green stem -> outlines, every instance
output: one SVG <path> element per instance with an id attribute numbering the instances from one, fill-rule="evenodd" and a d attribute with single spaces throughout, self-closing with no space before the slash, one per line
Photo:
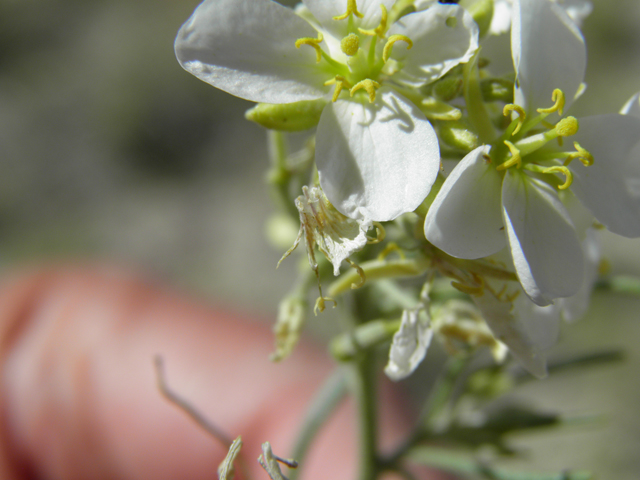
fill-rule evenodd
<path id="1" fill-rule="evenodd" d="M 431 436 L 434 425 L 434 421 L 446 405 L 451 399 L 451 395 L 459 375 L 467 364 L 466 357 L 451 357 L 446 363 L 443 371 L 438 379 L 425 403 L 413 432 L 399 448 L 383 461 L 386 469 L 393 469 L 398 467 L 400 461 L 417 445 Z"/>
<path id="2" fill-rule="evenodd" d="M 409 452 L 408 458 L 420 464 L 427 465 L 433 467 L 466 477 L 471 476 L 477 478 L 499 480 L 588 480 L 594 478 L 589 472 L 579 471 L 574 472 L 568 471 L 560 473 L 546 473 L 518 472 L 499 469 L 485 463 L 442 449 L 437 449 L 426 447 L 420 447 Z"/>
<path id="3" fill-rule="evenodd" d="M 389 260 L 374 260 L 363 263 L 359 265 L 364 272 L 367 280 L 371 280 L 383 278 L 396 278 L 421 275 L 426 272 L 430 265 L 429 259 L 423 255 L 419 255 L 414 258 L 409 259 Z M 334 297 L 352 289 L 352 284 L 357 284 L 360 280 L 358 272 L 353 271 L 349 271 L 330 284 L 328 291 L 328 297 Z"/>
<path id="4" fill-rule="evenodd" d="M 298 219 L 299 215 L 290 195 L 289 186 L 292 176 L 287 164 L 288 152 L 288 143 L 286 137 L 283 132 L 275 130 L 268 130 L 268 149 L 272 167 L 267 175 L 267 181 L 270 186 L 276 201 L 281 209 Z"/>
<path id="5" fill-rule="evenodd" d="M 636 296 L 640 296 L 640 278 L 629 276 L 620 275 L 612 277 L 598 280 L 595 285 L 596 289 L 605 291 Z"/>
<path id="6" fill-rule="evenodd" d="M 463 73 L 465 81 L 464 86 L 464 95 L 469 119 L 475 128 L 482 143 L 489 144 L 495 139 L 495 132 L 485 106 L 483 99 L 478 68 L 479 49 L 472 59 L 467 62 L 463 67 Z"/>
<path id="7" fill-rule="evenodd" d="M 344 398 L 346 394 L 347 388 L 343 373 L 340 369 L 337 369 L 326 381 L 317 393 L 310 406 L 302 423 L 302 427 L 295 442 L 292 457 L 298 462 L 299 466 L 297 469 L 289 471 L 288 479 L 295 480 L 300 474 L 304 463 L 304 459 L 315 437 L 329 417 Z"/>
<path id="8" fill-rule="evenodd" d="M 377 397 L 375 377 L 376 379 L 374 352 L 362 350 L 355 360 L 349 363 L 349 374 L 350 384 L 358 412 L 359 420 L 359 471 L 358 480 L 374 480 L 379 472 L 379 461 L 377 453 L 377 416 L 376 403 Z"/>
<path id="9" fill-rule="evenodd" d="M 452 395 L 455 385 L 460 374 L 467 364 L 467 357 L 466 356 L 455 356 L 450 358 L 445 365 L 445 368 L 426 404 L 425 409 L 422 414 L 423 422 L 422 424 L 428 428 L 433 428 L 438 415 L 442 412 L 445 407 L 452 399 Z"/>

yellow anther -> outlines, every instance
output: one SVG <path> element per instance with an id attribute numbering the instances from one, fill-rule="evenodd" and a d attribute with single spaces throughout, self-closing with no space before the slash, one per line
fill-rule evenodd
<path id="1" fill-rule="evenodd" d="M 320 296 L 321 297 L 318 297 L 315 303 L 314 310 L 314 315 L 317 315 L 318 311 L 322 312 L 326 309 L 325 302 L 327 301 L 332 302 L 334 308 L 336 307 L 337 303 L 333 298 Z"/>
<path id="2" fill-rule="evenodd" d="M 555 89 L 552 94 L 552 101 L 555 102 L 553 106 L 549 108 L 545 109 L 540 108 L 536 110 L 539 113 L 544 113 L 549 114 L 557 111 L 561 116 L 562 114 L 565 103 L 565 97 L 563 92 L 559 89 Z"/>
<path id="3" fill-rule="evenodd" d="M 526 118 L 526 113 L 523 108 L 518 105 L 514 104 L 506 104 L 503 109 L 503 115 L 509 117 L 513 111 L 518 115 L 517 124 L 511 135 L 516 135 L 520 130 Z"/>
<path id="4" fill-rule="evenodd" d="M 386 7 L 382 4 L 380 5 L 382 12 L 381 19 L 379 25 L 375 29 L 367 30 L 358 28 L 359 32 L 365 35 L 374 36 L 378 36 L 379 38 L 383 38 L 387 28 L 388 15 Z"/>
<path id="5" fill-rule="evenodd" d="M 509 302 L 513 302 L 520 294 L 521 292 L 519 289 L 511 294 L 506 296 L 506 300 Z"/>
<path id="6" fill-rule="evenodd" d="M 402 260 L 406 259 L 404 252 L 395 242 L 390 242 L 376 258 L 381 261 L 385 259 L 390 254 L 394 252 L 398 254 L 398 255 Z"/>
<path id="7" fill-rule="evenodd" d="M 370 244 L 377 244 L 381 242 L 385 239 L 386 235 L 386 231 L 384 227 L 381 223 L 373 221 L 373 226 L 375 227 L 376 233 L 376 238 L 374 238 L 367 236 L 367 243 Z"/>
<path id="8" fill-rule="evenodd" d="M 509 159 L 497 167 L 496 168 L 498 171 L 505 170 L 515 165 L 517 169 L 520 168 L 522 162 L 520 152 L 514 144 L 509 141 L 505 140 L 504 143 L 508 148 L 512 155 Z"/>
<path id="9" fill-rule="evenodd" d="M 350 88 L 350 85 L 346 78 L 340 75 L 336 75 L 333 79 L 329 80 L 324 83 L 324 86 L 328 86 L 334 84 L 335 84 L 334 95 L 333 93 L 332 102 L 335 102 L 338 98 L 343 88 Z"/>
<path id="10" fill-rule="evenodd" d="M 484 293 L 484 282 L 480 282 L 480 285 L 469 285 L 465 284 L 455 281 L 451 281 L 451 286 L 460 291 L 469 295 L 474 296 L 482 296 Z"/>
<path id="11" fill-rule="evenodd" d="M 295 44 L 296 48 L 300 48 L 302 45 L 306 45 L 310 46 L 315 49 L 316 53 L 316 61 L 320 62 L 322 58 L 322 50 L 319 45 L 323 40 L 323 35 L 319 31 L 318 38 L 306 37 L 296 40 Z"/>
<path id="12" fill-rule="evenodd" d="M 356 283 L 355 282 L 351 284 L 351 289 L 357 289 L 365 285 L 366 280 L 366 276 L 364 271 L 360 266 L 353 262 L 348 258 L 346 260 L 349 265 L 354 268 L 357 272 L 359 276 L 359 281 L 360 282 Z"/>
<path id="13" fill-rule="evenodd" d="M 347 9 L 345 13 L 341 15 L 332 17 L 335 20 L 342 20 L 347 18 L 352 14 L 359 18 L 363 18 L 363 14 L 358 11 L 357 9 L 356 0 L 347 0 Z"/>
<path id="14" fill-rule="evenodd" d="M 564 183 L 558 186 L 558 189 L 563 190 L 569 188 L 572 183 L 572 174 L 570 170 L 565 166 L 553 166 L 543 170 L 542 173 L 548 174 L 555 173 L 560 173 L 564 175 L 566 179 Z"/>
<path id="15" fill-rule="evenodd" d="M 353 97 L 354 93 L 360 89 L 364 89 L 367 93 L 369 97 L 369 102 L 372 103 L 375 101 L 376 89 L 380 87 L 380 84 L 370 79 L 366 79 L 359 82 L 354 86 L 350 90 L 350 96 Z"/>
<path id="16" fill-rule="evenodd" d="M 411 49 L 414 43 L 405 35 L 396 34 L 390 36 L 387 41 L 383 49 L 382 57 L 384 62 L 387 62 L 391 54 L 394 43 L 398 41 L 404 41 L 407 45 L 407 50 Z"/>
<path id="17" fill-rule="evenodd" d="M 564 163 L 565 166 L 567 166 L 575 159 L 579 159 L 584 166 L 590 166 L 594 163 L 594 159 L 591 153 L 582 147 L 578 142 L 574 142 L 573 144 L 577 151 L 573 153 L 569 154 Z"/>
<path id="18" fill-rule="evenodd" d="M 359 37 L 355 34 L 351 33 L 342 39 L 340 44 L 342 52 L 349 56 L 353 56 L 357 54 L 359 47 Z"/>
<path id="19" fill-rule="evenodd" d="M 561 137 L 566 137 L 574 135 L 578 132 L 579 126 L 578 120 L 575 117 L 569 116 L 562 119 L 556 124 L 555 129 L 556 133 Z"/>

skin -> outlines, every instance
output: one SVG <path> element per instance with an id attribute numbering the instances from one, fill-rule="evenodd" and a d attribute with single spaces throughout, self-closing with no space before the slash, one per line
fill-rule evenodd
<path id="1" fill-rule="evenodd" d="M 252 478 L 268 478 L 256 462 L 263 441 L 269 441 L 276 455 L 287 456 L 310 399 L 334 367 L 323 349 L 311 344 L 301 344 L 292 357 L 276 365 L 267 360 L 273 349 L 273 337 L 266 322 L 259 322 L 207 304 L 125 270 L 107 266 L 70 266 L 34 270 L 8 276 L 0 288 L 0 479 L 213 479 L 227 449 L 158 392 L 152 357 L 163 355 L 167 385 L 233 439 L 242 434 L 247 473 Z M 305 464 L 303 479 L 349 479 L 355 477 L 357 452 L 355 416 L 352 403 L 345 401 L 321 432 Z M 381 420 L 383 448 L 396 444 L 409 428 L 401 398 L 385 385 Z"/>

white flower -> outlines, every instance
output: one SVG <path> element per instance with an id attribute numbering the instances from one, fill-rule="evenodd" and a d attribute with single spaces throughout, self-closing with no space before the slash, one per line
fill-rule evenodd
<path id="1" fill-rule="evenodd" d="M 491 34 L 498 35 L 508 32 L 511 26 L 512 8 L 514 0 L 494 0 L 494 10 L 492 20 L 489 31 Z M 593 8 L 591 2 L 587 0 L 552 0 L 562 8 L 575 24 L 579 27 L 584 19 L 590 14 Z"/>
<path id="2" fill-rule="evenodd" d="M 478 29 L 468 12 L 455 5 L 435 5 L 427 10 L 407 15 L 388 26 L 387 10 L 395 3 L 390 0 L 305 0 L 299 14 L 270 0 L 205 0 L 179 31 L 175 45 L 176 54 L 182 66 L 202 80 L 224 91 L 248 100 L 275 104 L 327 98 L 332 100 L 323 111 L 317 128 L 316 160 L 322 188 L 333 205 L 347 217 L 386 221 L 415 209 L 427 195 L 437 175 L 440 160 L 438 142 L 433 128 L 416 105 L 404 96 L 410 89 L 436 80 L 456 65 L 469 59 L 477 48 Z"/>
<path id="3" fill-rule="evenodd" d="M 548 0 L 522 0 L 514 2 L 514 22 L 512 30 L 512 52 L 517 79 L 514 110 L 526 119 L 522 122 L 514 121 L 508 131 L 491 147 L 481 147 L 468 154 L 454 169 L 446 180 L 429 211 L 425 223 L 425 236 L 436 246 L 453 256 L 470 259 L 485 257 L 497 252 L 508 244 L 518 277 L 526 294 L 539 306 L 550 305 L 556 298 L 574 296 L 584 283 L 584 257 L 580 241 L 559 193 L 566 198 L 572 192 L 597 220 L 613 232 L 630 237 L 640 236 L 640 204 L 628 185 L 639 178 L 629 177 L 630 165 L 638 163 L 632 149 L 640 135 L 640 119 L 627 115 L 601 115 L 577 120 L 572 117 L 563 118 L 549 131 L 533 134 L 532 129 L 541 126 L 544 119 L 556 118 L 564 106 L 568 107 L 580 91 L 586 63 L 586 50 L 580 32 L 560 8 Z M 553 140 L 569 136 L 576 151 L 559 145 Z M 555 107 L 542 112 L 535 108 L 547 106 L 552 95 L 556 101 Z"/>
<path id="4" fill-rule="evenodd" d="M 472 297 L 478 307 L 495 338 L 506 345 L 511 353 L 527 371 L 540 378 L 545 377 L 547 373 L 545 351 L 554 344 L 557 338 L 560 310 L 556 305 L 541 307 L 530 301 L 525 295 L 521 295 L 518 286 L 510 290 L 506 290 L 498 294 L 493 290 L 486 287 L 481 295 Z"/>
<path id="5" fill-rule="evenodd" d="M 301 226 L 297 237 L 293 245 L 283 256 L 278 263 L 278 265 L 296 249 L 300 241 L 304 239 L 310 266 L 317 273 L 318 267 L 315 257 L 315 245 L 332 264 L 334 268 L 334 276 L 339 275 L 342 262 L 348 259 L 350 255 L 360 250 L 367 244 L 368 240 L 366 233 L 372 225 L 371 221 L 350 219 L 341 214 L 330 204 L 320 188 L 302 186 L 303 195 L 298 197 L 294 202 L 299 213 Z"/>
<path id="6" fill-rule="evenodd" d="M 430 320 L 427 309 L 424 304 L 420 304 L 417 308 L 410 310 L 404 310 L 402 315 L 400 328 L 394 335 L 390 349 L 388 362 L 384 370 L 387 376 L 392 380 L 397 381 L 405 378 L 411 374 L 423 360 L 433 337 L 433 331 L 430 327 Z"/>

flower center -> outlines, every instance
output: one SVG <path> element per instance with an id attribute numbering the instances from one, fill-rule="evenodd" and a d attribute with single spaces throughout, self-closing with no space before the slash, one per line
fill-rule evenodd
<path id="1" fill-rule="evenodd" d="M 550 175 L 544 179 L 561 190 L 568 189 L 572 185 L 573 175 L 568 165 L 575 159 L 579 159 L 586 167 L 593 164 L 593 156 L 576 142 L 573 143 L 575 151 L 562 151 L 556 148 L 545 148 L 552 140 L 557 140 L 559 147 L 563 146 L 563 138 L 575 135 L 579 129 L 579 123 L 575 117 L 569 116 L 562 118 L 554 125 L 545 121 L 546 117 L 555 112 L 561 115 L 565 104 L 565 96 L 561 90 L 555 89 L 552 95 L 553 106 L 546 108 L 537 109 L 538 115 L 528 120 L 525 110 L 520 106 L 513 104 L 505 105 L 503 112 L 506 117 L 515 113 L 517 117 L 512 122 L 492 150 L 491 156 L 496 165 L 497 171 L 505 171 L 511 168 L 522 169 L 539 174 Z M 564 182 L 560 181 L 556 174 L 564 175 Z M 546 131 L 539 132 L 539 126 L 545 127 Z"/>
<path id="2" fill-rule="evenodd" d="M 340 52 L 333 52 L 337 58 L 333 58 L 322 46 L 324 39 L 320 32 L 317 38 L 306 37 L 298 39 L 295 44 L 296 48 L 300 48 L 304 45 L 314 48 L 316 55 L 316 61 L 325 63 L 326 70 L 332 77 L 324 82 L 324 86 L 335 85 L 332 100 L 336 101 L 344 89 L 348 89 L 351 97 L 362 91 L 366 93 L 370 103 L 374 102 L 376 97 L 376 90 L 380 87 L 379 78 L 383 69 L 389 60 L 395 43 L 401 41 L 405 43 L 408 50 L 413 46 L 412 40 L 403 35 L 392 35 L 386 39 L 385 35 L 388 28 L 388 13 L 386 7 L 381 3 L 381 15 L 379 25 L 373 29 L 363 29 L 357 27 L 358 21 L 353 18 L 362 19 L 364 15 L 358 11 L 356 0 L 348 0 L 346 12 L 333 18 L 334 21 L 348 20 L 348 33 L 340 42 Z M 385 71 L 390 72 L 388 67 Z"/>

